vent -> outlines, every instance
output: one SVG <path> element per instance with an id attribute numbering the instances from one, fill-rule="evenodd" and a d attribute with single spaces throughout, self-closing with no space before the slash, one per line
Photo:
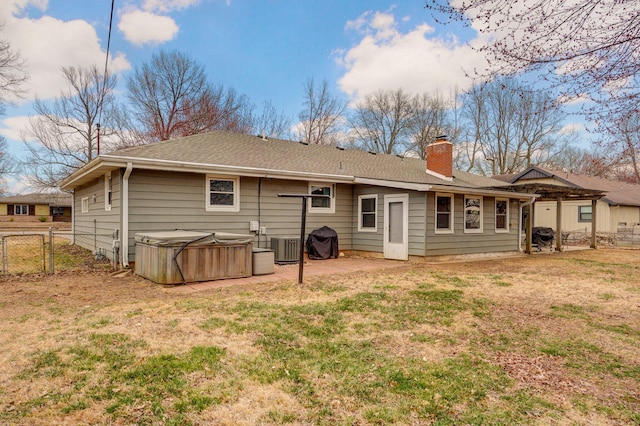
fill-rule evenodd
<path id="1" fill-rule="evenodd" d="M 286 263 L 298 263 L 300 246 L 300 237 L 271 237 L 271 248 L 274 252 L 274 261 L 279 264 Z"/>

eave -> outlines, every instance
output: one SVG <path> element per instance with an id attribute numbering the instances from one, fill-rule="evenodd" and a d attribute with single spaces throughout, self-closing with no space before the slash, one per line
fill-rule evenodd
<path id="1" fill-rule="evenodd" d="M 118 156 L 102 155 L 76 172 L 61 184 L 62 190 L 69 190 L 95 179 L 112 170 L 126 167 L 129 162 L 135 169 L 169 171 L 201 174 L 212 173 L 226 175 L 236 175 L 254 177 L 264 177 L 268 178 L 310 181 L 322 181 L 342 183 L 353 183 L 355 177 L 348 175 L 343 175 L 280 170 L 202 163 L 185 162 L 169 160 L 163 160 Z"/>

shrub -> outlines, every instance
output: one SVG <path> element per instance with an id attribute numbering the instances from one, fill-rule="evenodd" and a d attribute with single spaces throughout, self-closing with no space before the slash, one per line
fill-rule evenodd
<path id="1" fill-rule="evenodd" d="M 37 219 L 41 222 L 45 222 L 49 219 L 45 216 L 41 216 Z"/>

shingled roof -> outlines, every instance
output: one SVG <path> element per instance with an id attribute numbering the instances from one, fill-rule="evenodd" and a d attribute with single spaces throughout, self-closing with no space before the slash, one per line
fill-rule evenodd
<path id="1" fill-rule="evenodd" d="M 70 194 L 56 193 L 48 194 L 50 193 L 31 193 L 27 194 L 7 197 L 0 198 L 0 203 L 5 204 L 34 204 L 54 206 L 65 207 L 70 207 L 72 204 L 72 198 Z"/>
<path id="2" fill-rule="evenodd" d="M 512 183 L 524 183 L 530 175 L 534 179 L 546 178 L 553 179 L 564 185 L 575 188 L 595 190 L 604 192 L 605 196 L 601 200 L 611 205 L 636 206 L 640 206 L 640 185 L 580 174 L 560 171 L 555 171 L 538 166 L 534 166 L 516 175 L 505 175 L 493 177 L 497 179 Z"/>
<path id="3" fill-rule="evenodd" d="M 372 153 L 354 149 L 345 149 L 321 145 L 313 145 L 272 138 L 267 139 L 257 136 L 226 131 L 216 131 L 208 133 L 174 139 L 157 143 L 122 149 L 100 157 L 105 161 L 121 160 L 126 161 L 144 160 L 167 164 L 198 165 L 215 167 L 222 166 L 239 170 L 282 171 L 293 172 L 308 176 L 322 175 L 348 178 L 352 177 L 373 180 L 470 188 L 509 188 L 508 183 L 460 171 L 454 171 L 453 179 L 449 181 L 427 173 L 425 163 L 423 159 Z"/>

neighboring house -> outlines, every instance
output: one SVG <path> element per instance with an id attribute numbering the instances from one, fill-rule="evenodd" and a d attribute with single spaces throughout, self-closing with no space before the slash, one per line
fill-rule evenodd
<path id="1" fill-rule="evenodd" d="M 518 186 L 536 184 L 553 185 L 564 188 L 582 190 L 600 191 L 604 194 L 596 203 L 596 231 L 615 233 L 621 227 L 630 227 L 640 224 L 640 185 L 627 183 L 584 175 L 550 170 L 538 166 L 534 166 L 518 174 L 498 176 L 496 178 Z M 591 231 L 593 212 L 592 201 L 585 199 L 569 200 L 562 201 L 562 231 Z M 534 226 L 540 226 L 556 228 L 556 201 L 536 201 L 534 211 Z"/>
<path id="2" fill-rule="evenodd" d="M 72 218 L 72 196 L 69 194 L 53 193 L 55 194 L 39 193 L 29 194 L 0 198 L 0 222 L 36 222 L 40 221 L 57 222 L 71 222 Z"/>
<path id="3" fill-rule="evenodd" d="M 535 195 L 512 192 L 510 184 L 452 169 L 452 144 L 444 140 L 428 146 L 426 166 L 424 160 L 318 145 L 314 145 L 222 131 L 217 131 L 117 151 L 99 156 L 65 180 L 61 186 L 74 194 L 74 231 L 104 235 L 118 235 L 122 240 L 121 261 L 125 267 L 134 259 L 134 237 L 136 233 L 178 229 L 249 234 L 253 222 L 256 247 L 269 247 L 271 237 L 300 235 L 301 199 L 277 197 L 280 193 L 319 194 L 330 198 L 310 200 L 307 215 L 307 232 L 325 225 L 337 230 L 340 250 L 372 253 L 392 259 L 406 259 L 410 256 L 429 256 L 511 252 L 520 250 L 520 205 L 534 199 Z M 98 238 L 96 245 L 110 250 L 114 243 L 110 238 Z"/>

